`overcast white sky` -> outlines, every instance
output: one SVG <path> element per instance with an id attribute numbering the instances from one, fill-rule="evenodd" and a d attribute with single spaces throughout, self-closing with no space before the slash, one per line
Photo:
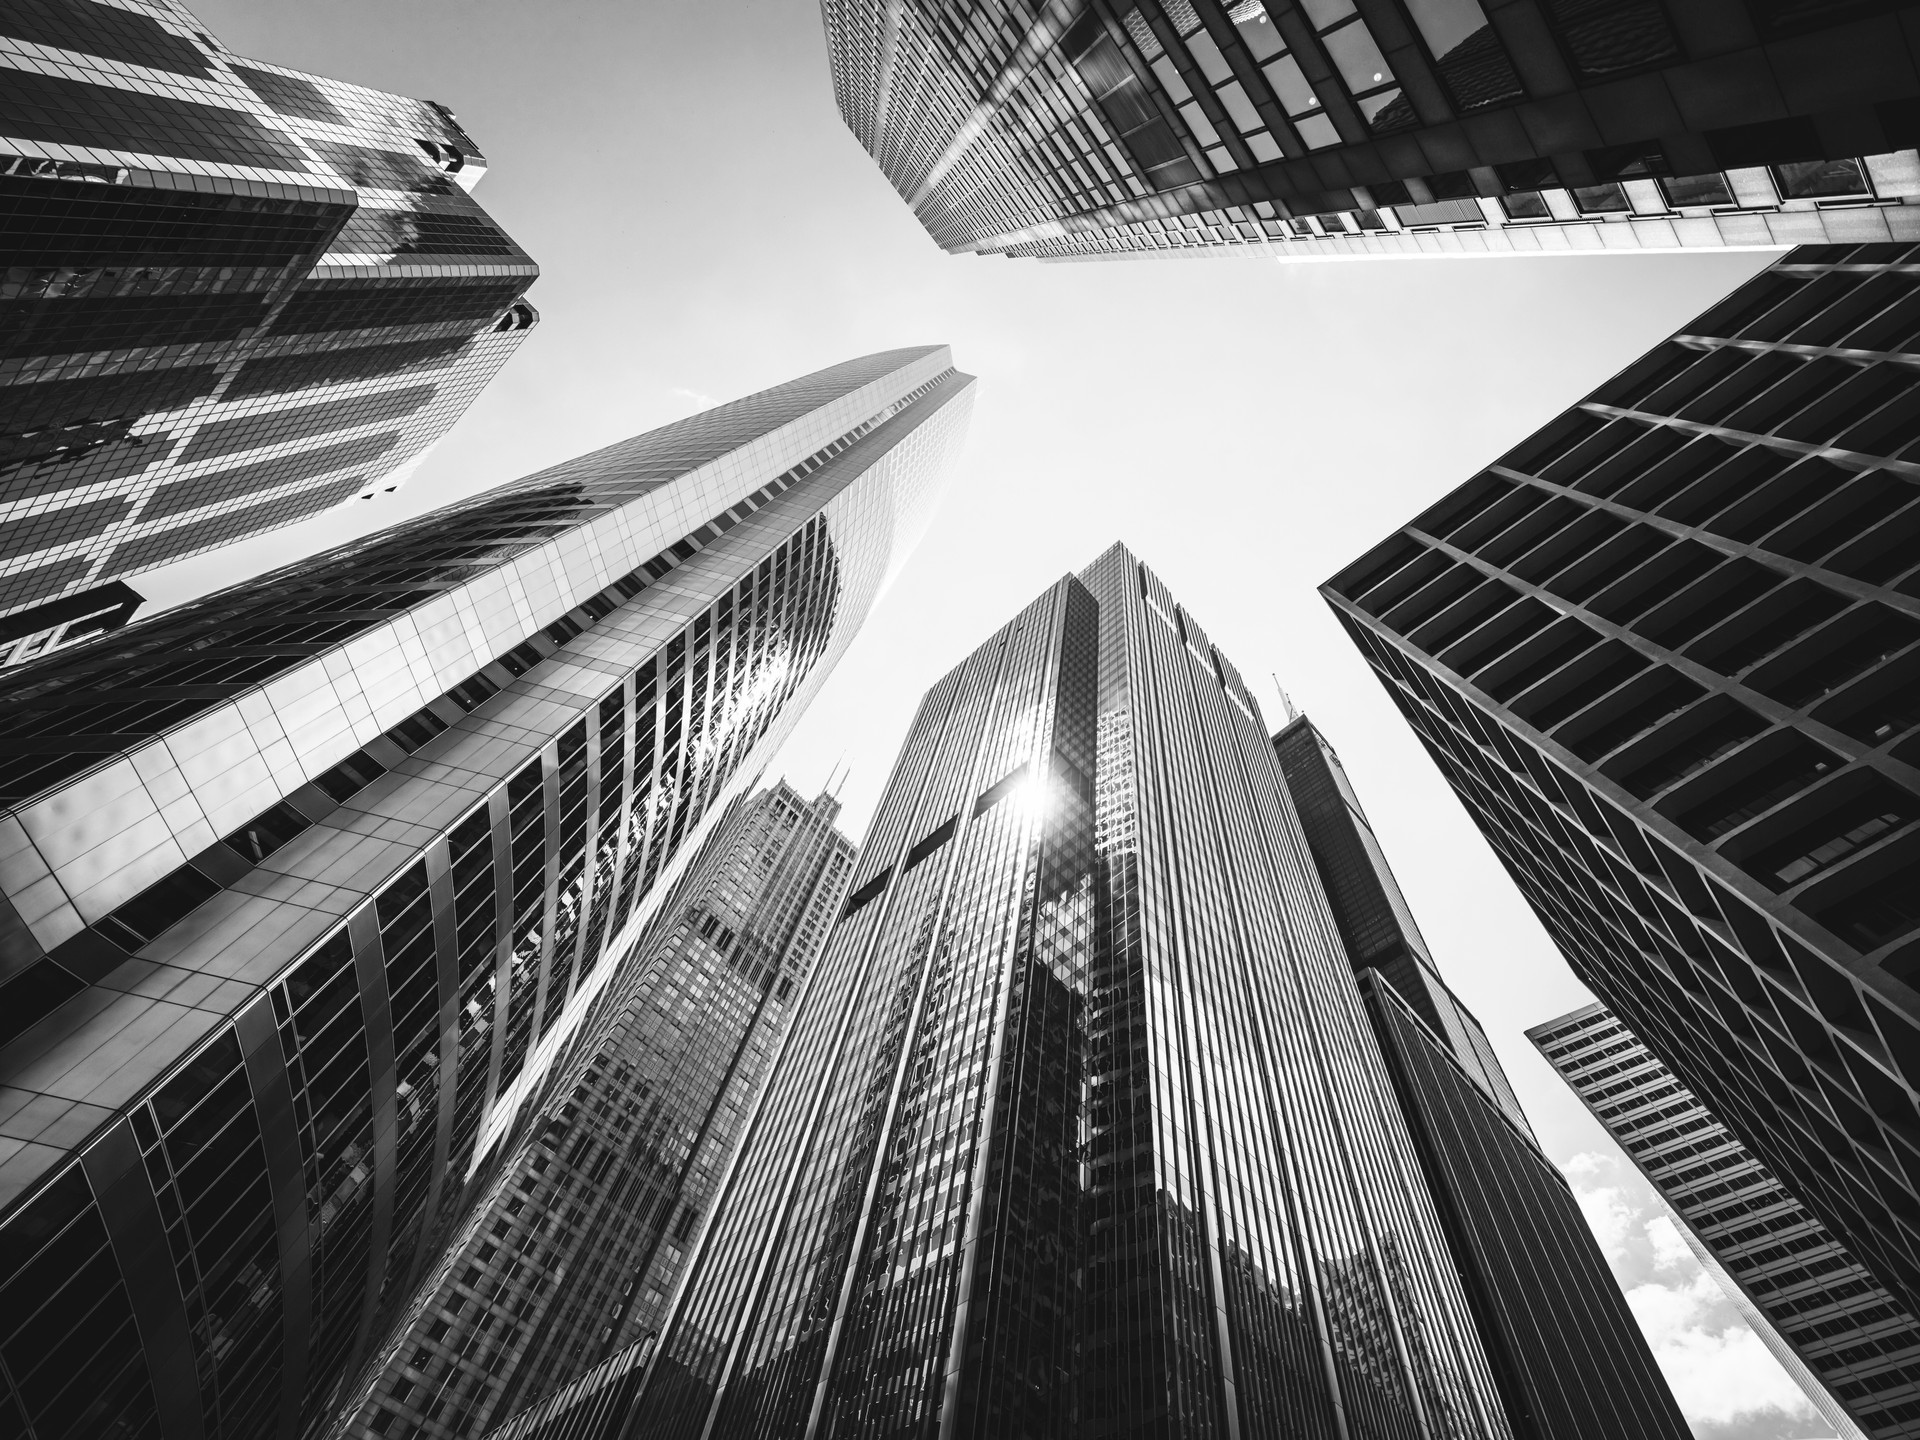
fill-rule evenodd
<path id="1" fill-rule="evenodd" d="M 1703 1440 L 1771 1440 L 1826 1435 L 1762 1350 L 1663 1235 L 1653 1199 L 1520 1034 L 1587 998 L 1314 591 L 1323 579 L 1767 262 L 1760 254 L 1279 265 L 1256 257 L 1057 265 L 945 256 L 933 245 L 835 114 L 817 13 L 807 0 L 546 0 L 194 0 L 211 31 L 240 53 L 450 104 L 493 165 L 476 196 L 544 267 L 531 296 L 544 318 L 517 356 L 403 490 L 147 576 L 136 586 L 167 604 L 706 407 L 851 356 L 900 345 L 943 341 L 981 382 L 968 449 L 933 529 L 776 766 L 807 790 L 846 752 L 848 821 L 863 827 L 921 691 L 1051 581 L 1123 538 L 1157 571 L 1252 682 L 1272 670 L 1339 749 L 1448 979 L 1485 1022 L 1554 1159 L 1569 1167 Z"/>

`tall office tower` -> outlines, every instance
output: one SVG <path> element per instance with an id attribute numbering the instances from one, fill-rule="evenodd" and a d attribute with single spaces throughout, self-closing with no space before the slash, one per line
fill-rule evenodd
<path id="1" fill-rule="evenodd" d="M 1323 591 L 1581 978 L 1901 1301 L 1920 1314 L 1920 903 L 1912 869 L 1920 850 L 1920 591 L 1914 584 L 1920 465 L 1904 457 L 1920 437 L 1920 387 L 1909 340 L 1920 320 L 1911 247 L 1798 248 L 1339 574 Z"/>
<path id="2" fill-rule="evenodd" d="M 1920 1321 L 1860 1267 L 1846 1249 L 1605 1006 L 1593 1004 L 1528 1030 L 1530 1038 L 1678 1215 L 1683 1236 L 1842 1440 L 1912 1440 L 1920 1435 Z"/>
<path id="3" fill-rule="evenodd" d="M 600 1041 L 633 940 L 706 834 L 809 702 L 920 530 L 965 423 L 973 387 L 939 347 L 851 361 L 634 438 L 23 667 L 0 699 L 0 897 L 0 1138 L 0 1343 L 6 1424 L 41 1439 L 139 1433 L 217 1437 L 297 1436 L 324 1421 L 542 1101 Z"/>
<path id="4" fill-rule="evenodd" d="M 1063 577 L 926 694 L 879 804 L 855 883 L 645 1364 L 627 1435 L 1029 1437 L 1266 1434 L 1490 1437 L 1509 1432 L 1256 707 L 1231 666 L 1152 574 L 1116 545 L 1079 577 Z"/>
<path id="5" fill-rule="evenodd" d="M 237 58 L 173 0 L 25 0 L 0 7 L 0 487 L 0 666 L 123 622 L 138 603 L 123 578 L 395 485 L 459 417 L 535 322 L 522 296 L 538 269 L 468 196 L 487 163 L 446 107 Z"/>
<path id="6" fill-rule="evenodd" d="M 1336 753 L 1304 716 L 1273 737 L 1282 773 L 1361 992 L 1515 1436 L 1522 1440 L 1612 1440 L 1627 1435 L 1685 1440 L 1691 1434 L 1564 1177 L 1541 1151 L 1479 1023 L 1444 984 Z"/>
<path id="7" fill-rule="evenodd" d="M 460 1440 L 539 1403 L 656 1328 L 694 1229 L 705 1212 L 793 1004 L 823 945 L 852 878 L 855 846 L 834 828 L 839 803 L 825 794 L 810 802 L 782 783 L 744 803 L 704 861 L 689 870 L 687 892 L 656 947 L 630 961 L 636 992 L 585 1069 L 506 1172 L 407 1328 L 395 1337 L 373 1395 L 343 1432 L 354 1437 L 398 1435 Z"/>
<path id="8" fill-rule="evenodd" d="M 1920 216 L 1904 207 L 1920 194 L 1920 77 L 1908 14 L 1890 0 L 1828 5 L 1815 0 L 1079 0 L 986 0 L 959 8 L 921 0 L 822 0 L 838 104 L 847 124 L 945 250 L 1068 259 L 1223 245 L 1254 245 L 1284 257 L 1627 250 L 1920 239 Z"/>

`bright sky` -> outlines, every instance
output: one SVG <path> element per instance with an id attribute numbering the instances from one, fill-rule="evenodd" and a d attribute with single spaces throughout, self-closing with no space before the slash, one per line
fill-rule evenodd
<path id="1" fill-rule="evenodd" d="M 1767 1440 L 1826 1435 L 1729 1309 L 1698 1288 L 1690 1259 L 1662 1248 L 1653 1199 L 1520 1033 L 1588 999 L 1316 593 L 1317 584 L 1767 262 L 1762 253 L 1280 265 L 1257 257 L 1056 265 L 943 255 L 927 237 L 835 114 L 817 13 L 807 0 L 547 0 L 197 0 L 210 31 L 241 54 L 448 103 L 490 157 L 477 198 L 544 267 L 531 296 L 543 323 L 404 490 L 137 579 L 157 604 L 174 602 L 706 407 L 864 352 L 941 341 L 981 380 L 968 450 L 930 534 L 775 767 L 808 790 L 846 753 L 848 821 L 859 833 L 923 689 L 1051 582 L 1122 538 L 1156 570 L 1249 679 L 1277 727 L 1271 670 L 1339 750 L 1446 976 L 1485 1023 L 1552 1156 L 1571 1170 L 1627 1283 L 1703 1440 Z"/>

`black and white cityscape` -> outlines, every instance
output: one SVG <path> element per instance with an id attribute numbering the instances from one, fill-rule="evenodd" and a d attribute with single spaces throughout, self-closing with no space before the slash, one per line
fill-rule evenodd
<path id="1" fill-rule="evenodd" d="M 1920 1440 L 1920 5 L 1878 0 L 566 0 L 0 1 L 0 1440 Z"/>

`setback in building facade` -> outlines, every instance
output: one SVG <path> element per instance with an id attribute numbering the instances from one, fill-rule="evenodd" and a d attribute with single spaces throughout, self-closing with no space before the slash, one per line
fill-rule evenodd
<path id="1" fill-rule="evenodd" d="M 22 667 L 0 703 L 12 747 L 0 766 L 0 1018 L 0 1348 L 8 1425 L 37 1439 L 142 1433 L 213 1437 L 317 1434 L 530 1120 L 603 1041 L 633 942 L 730 800 L 742 792 L 814 694 L 922 528 L 965 425 L 973 387 L 941 347 L 866 356 L 692 417 Z"/>
<path id="2" fill-rule="evenodd" d="M 1508 1427 L 1259 714 L 1237 673 L 1149 571 L 1117 545 L 1077 577 L 1065 576 L 926 694 L 879 804 L 852 890 L 642 1372 L 625 1433 L 667 1440 L 797 1435 L 1011 1437 L 1270 1434 L 1498 1438 Z"/>
<path id="3" fill-rule="evenodd" d="M 839 803 L 825 793 L 810 802 L 783 782 L 735 805 L 656 924 L 661 934 L 629 963 L 633 993 L 577 1081 L 547 1113 L 450 1253 L 410 1322 L 393 1336 L 372 1393 L 343 1434 L 461 1440 L 542 1402 L 593 1367 L 653 1334 L 775 1048 L 851 883 L 856 847 L 834 827 Z"/>
<path id="4" fill-rule="evenodd" d="M 417 458 L 457 420 L 536 321 L 523 297 L 536 266 L 469 196 L 487 161 L 446 107 L 234 57 L 173 0 L 55 0 L 0 6 L 0 456 L 0 666 L 125 621 L 123 578 L 400 484 Z"/>
<path id="5" fill-rule="evenodd" d="M 1516 1440 L 1611 1440 L 1623 1436 L 1685 1440 L 1691 1433 L 1565 1179 L 1541 1151 L 1480 1025 L 1444 984 L 1337 755 L 1309 720 L 1300 717 L 1273 738 L 1283 776 L 1360 989 Z"/>
<path id="6" fill-rule="evenodd" d="M 1677 1214 L 1682 1235 L 1842 1440 L 1912 1440 L 1920 1435 L 1920 1321 L 1861 1268 L 1841 1244 L 1604 1005 L 1592 1004 L 1528 1030 L 1529 1037 Z"/>
<path id="7" fill-rule="evenodd" d="M 1920 153 L 1920 31 L 1896 3 L 1821 4 L 1800 0 L 998 0 L 960 6 L 925 0 L 821 0 L 841 115 L 945 250 L 1062 259 L 1247 244 L 1283 257 L 1536 253 L 1920 239 Z"/>
<path id="8" fill-rule="evenodd" d="M 1894 1296 L 1920 1314 L 1920 853 L 1920 548 L 1920 369 L 1920 254 L 1907 245 L 1798 248 L 1333 578 L 1322 591 L 1582 979 Z"/>

